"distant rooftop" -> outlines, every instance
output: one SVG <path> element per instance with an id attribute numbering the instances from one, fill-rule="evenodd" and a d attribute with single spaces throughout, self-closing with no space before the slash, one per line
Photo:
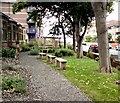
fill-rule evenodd
<path id="1" fill-rule="evenodd" d="M 114 20 L 109 20 L 111 21 L 107 21 L 107 27 L 120 26 L 120 21 Z"/>

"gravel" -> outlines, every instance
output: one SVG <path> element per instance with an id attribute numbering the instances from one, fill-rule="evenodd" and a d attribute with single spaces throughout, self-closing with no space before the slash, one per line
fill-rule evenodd
<path id="1" fill-rule="evenodd" d="M 84 93 L 82 93 L 80 89 L 76 87 L 70 82 L 62 75 L 58 71 L 54 69 L 37 59 L 35 59 L 39 56 L 32 56 L 28 55 L 28 52 L 23 53 L 23 51 L 20 55 L 20 66 L 21 66 L 27 70 L 31 75 L 30 82 L 32 84 L 30 84 L 34 91 L 31 91 L 32 95 L 34 95 L 32 99 L 34 100 L 41 101 L 91 101 L 91 99 L 87 97 Z M 29 97 L 28 100 L 30 99 Z"/>

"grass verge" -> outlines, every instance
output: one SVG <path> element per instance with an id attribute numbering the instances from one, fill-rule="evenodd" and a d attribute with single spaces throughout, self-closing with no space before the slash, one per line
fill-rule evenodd
<path id="1" fill-rule="evenodd" d="M 99 73 L 98 70 L 99 67 L 98 62 L 91 59 L 87 57 L 82 58 L 84 59 L 79 59 L 71 57 L 67 57 L 65 58 L 67 61 L 67 69 L 65 70 L 61 70 L 53 64 L 50 64 L 45 60 L 42 61 L 48 64 L 52 67 L 60 71 L 61 75 L 62 74 L 70 81 L 76 86 L 81 89 L 84 93 L 88 95 L 88 97 L 92 98 L 93 101 L 116 101 L 120 100 L 119 92 L 118 91 L 119 87 L 120 86 L 116 85 L 115 81 L 118 80 L 118 73 L 117 69 L 113 69 L 113 73 L 109 74 L 110 73 Z"/>

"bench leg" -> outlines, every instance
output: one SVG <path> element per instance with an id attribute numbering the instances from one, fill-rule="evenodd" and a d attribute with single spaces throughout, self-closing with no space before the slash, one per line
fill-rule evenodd
<path id="1" fill-rule="evenodd" d="M 60 62 L 60 68 L 62 69 L 66 69 L 66 63 Z"/>
<path id="2" fill-rule="evenodd" d="M 40 55 L 40 59 L 42 59 L 42 55 Z"/>
<path id="3" fill-rule="evenodd" d="M 47 57 L 47 61 L 50 62 L 50 57 Z"/>
<path id="4" fill-rule="evenodd" d="M 46 55 L 42 55 L 42 59 L 46 60 L 44 59 L 46 59 Z"/>
<path id="5" fill-rule="evenodd" d="M 57 66 L 57 60 L 55 60 L 55 66 Z"/>
<path id="6" fill-rule="evenodd" d="M 58 60 L 55 60 L 55 66 L 60 66 L 60 65 Z"/>
<path id="7" fill-rule="evenodd" d="M 50 63 L 52 63 L 52 58 L 50 58 Z"/>
<path id="8" fill-rule="evenodd" d="M 52 63 L 55 63 L 55 59 L 53 57 L 52 59 Z"/>

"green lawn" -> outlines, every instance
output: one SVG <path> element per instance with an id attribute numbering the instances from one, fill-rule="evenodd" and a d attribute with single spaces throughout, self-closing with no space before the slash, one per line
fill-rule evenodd
<path id="1" fill-rule="evenodd" d="M 111 74 L 105 73 L 99 73 L 98 71 L 99 65 L 98 67 L 98 62 L 86 57 L 82 58 L 84 59 L 80 59 L 69 57 L 64 58 L 68 61 L 67 64 L 67 69 L 65 70 L 61 70 L 57 68 L 52 64 L 51 66 L 57 69 L 70 81 L 75 85 L 78 87 L 94 101 L 118 101 L 118 95 L 119 97 L 118 90 L 118 85 L 115 84 L 115 81 L 118 80 L 118 72 L 115 68 L 113 71 L 115 71 Z M 119 98 L 120 100 L 120 97 Z"/>

